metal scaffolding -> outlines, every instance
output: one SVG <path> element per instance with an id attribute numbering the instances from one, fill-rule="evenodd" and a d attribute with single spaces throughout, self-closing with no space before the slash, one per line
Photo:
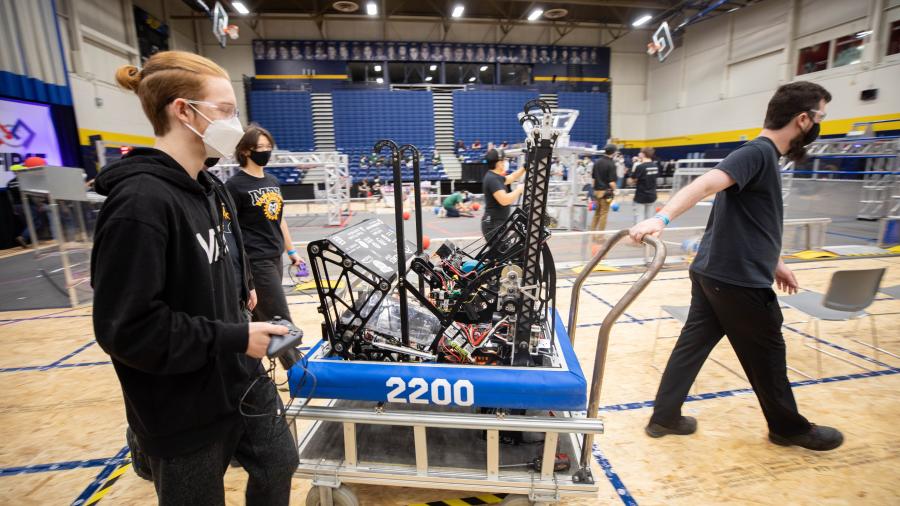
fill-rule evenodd
<path id="1" fill-rule="evenodd" d="M 349 171 L 348 156 L 336 151 L 326 151 L 324 152 L 273 152 L 271 159 L 265 168 L 278 168 L 282 167 L 295 168 L 305 172 L 304 182 L 316 184 L 316 193 L 322 192 L 327 205 L 328 226 L 339 226 L 350 211 L 350 188 L 352 181 Z M 235 160 L 230 159 L 224 159 L 208 170 L 224 182 L 232 176 L 239 166 Z M 322 177 L 314 177 L 317 169 L 321 169 Z M 324 186 L 324 190 L 320 189 L 320 185 Z"/>
<path id="2" fill-rule="evenodd" d="M 833 139 L 821 139 L 808 146 L 808 155 L 812 162 L 812 175 L 817 179 L 821 176 L 829 177 L 840 170 L 840 163 L 845 160 L 863 160 L 863 184 L 859 202 L 858 219 L 877 220 L 889 215 L 893 196 L 900 193 L 900 178 L 897 173 L 900 169 L 900 136 L 870 137 L 847 137 Z M 829 163 L 833 163 L 835 167 L 829 167 Z"/>

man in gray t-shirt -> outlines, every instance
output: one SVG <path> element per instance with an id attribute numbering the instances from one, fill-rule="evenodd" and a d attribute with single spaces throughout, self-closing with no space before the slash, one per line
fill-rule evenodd
<path id="1" fill-rule="evenodd" d="M 634 226 L 629 233 L 638 242 L 647 234 L 658 236 L 668 223 L 711 194 L 717 194 L 699 250 L 690 270 L 692 288 L 689 314 L 663 374 L 654 404 L 654 412 L 645 430 L 651 437 L 692 434 L 696 429 L 696 419 L 681 415 L 681 407 L 697 374 L 711 351 L 725 334 L 728 338 L 756 394 L 768 425 L 770 442 L 785 446 L 794 445 L 821 451 L 837 448 L 843 441 L 843 435 L 834 428 L 810 424 L 799 412 L 786 373 L 785 343 L 781 331 L 783 316 L 772 284 L 789 293 L 795 293 L 799 287 L 796 278 L 780 257 L 783 221 L 783 210 L 779 156 L 800 160 L 805 156 L 805 147 L 817 137 L 831 95 L 819 85 L 807 81 L 782 85 L 769 102 L 764 127 L 759 137 L 740 146 L 714 168 L 677 193 L 657 215 Z"/>

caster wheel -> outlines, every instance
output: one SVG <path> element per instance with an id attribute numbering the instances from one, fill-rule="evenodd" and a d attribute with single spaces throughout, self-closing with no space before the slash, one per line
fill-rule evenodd
<path id="1" fill-rule="evenodd" d="M 527 496 L 521 495 L 508 495 L 503 501 L 499 503 L 499 506 L 530 506 L 533 504 Z"/>
<path id="2" fill-rule="evenodd" d="M 332 490 L 332 497 L 334 506 L 359 506 L 359 502 L 355 494 L 347 487 L 342 485 L 338 488 Z M 312 487 L 308 493 L 305 502 L 306 506 L 322 506 L 319 487 Z"/>

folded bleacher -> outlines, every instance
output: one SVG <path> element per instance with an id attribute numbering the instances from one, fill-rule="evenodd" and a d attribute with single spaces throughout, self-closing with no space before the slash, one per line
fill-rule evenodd
<path id="1" fill-rule="evenodd" d="M 305 91 L 281 91 L 251 90 L 249 99 L 250 118 L 256 123 L 271 132 L 279 149 L 297 152 L 315 151 L 312 117 L 311 94 Z M 265 171 L 276 177 L 281 185 L 295 185 L 301 183 L 306 171 L 291 167 L 267 167 Z"/>
<path id="2" fill-rule="evenodd" d="M 379 177 L 383 180 L 391 180 L 393 175 L 387 150 L 376 155 L 385 159 L 382 165 L 361 163 L 362 156 L 371 155 L 374 144 L 381 139 L 390 139 L 401 145 L 407 143 L 415 145 L 420 151 L 420 172 L 423 180 L 434 180 L 447 179 L 442 164 L 435 164 L 433 160 L 434 146 L 434 128 L 432 94 L 426 91 L 409 91 L 335 90 L 332 94 L 335 136 L 335 143 L 338 150 L 348 155 L 350 172 L 354 182 Z M 402 177 L 404 181 L 413 181 L 413 172 L 411 166 L 407 166 L 405 159 L 402 165 Z M 452 156 L 452 153 L 442 153 L 441 156 Z"/>

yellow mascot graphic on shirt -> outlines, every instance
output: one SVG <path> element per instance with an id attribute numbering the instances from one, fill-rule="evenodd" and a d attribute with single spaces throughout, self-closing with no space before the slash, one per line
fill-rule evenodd
<path id="1" fill-rule="evenodd" d="M 280 188 L 276 187 L 270 188 L 262 188 L 249 192 L 253 203 L 256 206 L 261 207 L 267 219 L 271 221 L 278 221 L 283 204 L 283 200 L 280 192 Z"/>

